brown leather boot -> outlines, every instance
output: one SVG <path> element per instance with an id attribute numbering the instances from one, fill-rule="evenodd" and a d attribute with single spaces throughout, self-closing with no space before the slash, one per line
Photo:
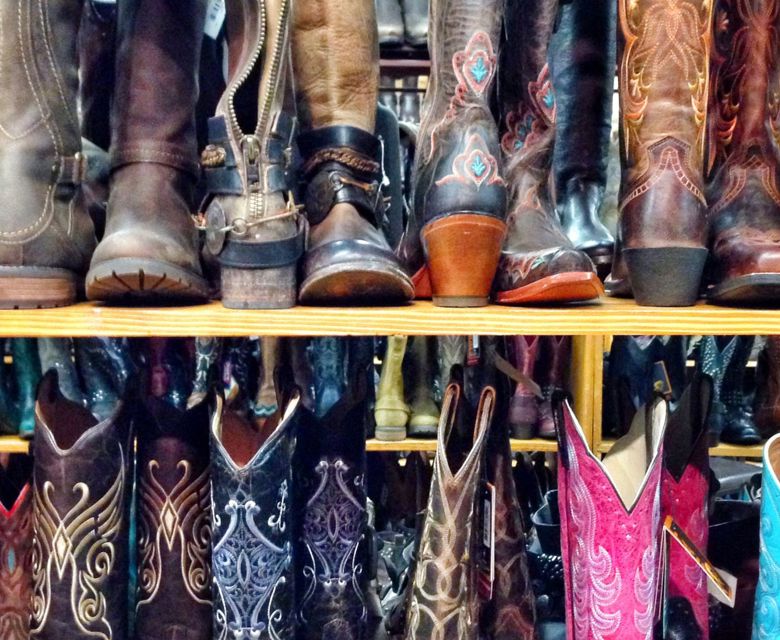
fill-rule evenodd
<path id="1" fill-rule="evenodd" d="M 538 435 L 543 438 L 554 439 L 558 436 L 552 409 L 552 397 L 557 394 L 565 394 L 567 387 L 567 377 L 569 372 L 572 341 L 570 336 L 550 336 L 545 338 L 543 346 L 543 363 L 545 375 L 543 379 L 542 387 L 543 399 L 540 404 L 539 409 Z"/>
<path id="2" fill-rule="evenodd" d="M 300 108 L 307 131 L 298 137 L 298 144 L 304 160 L 303 174 L 306 183 L 305 206 L 310 228 L 308 246 L 301 269 L 300 301 L 304 303 L 401 303 L 410 300 L 413 294 L 411 282 L 390 248 L 382 230 L 385 214 L 379 186 L 382 180 L 380 140 L 373 135 L 378 94 L 378 49 L 374 3 L 361 0 L 309 0 L 296 3 L 294 10 L 293 57 Z"/>
<path id="3" fill-rule="evenodd" d="M 78 82 L 76 41 L 81 16 L 82 2 L 51 0 L 35 7 L 17 3 L 1 3 L 0 24 L 5 25 L 0 43 L 0 55 L 3 61 L 3 98 L 0 106 L 0 191 L 3 195 L 0 206 L 0 308 L 61 306 L 74 303 L 95 242 L 92 225 L 83 203 L 81 184 L 86 174 L 86 161 L 82 151 L 77 109 Z"/>
<path id="4" fill-rule="evenodd" d="M 423 115 L 417 140 L 413 176 L 412 213 L 397 251 L 413 279 L 416 297 L 433 297 L 434 304 L 441 306 L 481 306 L 487 303 L 506 228 L 506 185 L 501 171 L 497 129 L 489 104 L 496 78 L 500 26 L 503 3 L 495 1 L 453 0 L 432 0 L 430 7 L 429 49 L 431 53 L 431 75 L 423 106 Z"/>
<path id="5" fill-rule="evenodd" d="M 707 256 L 705 215 L 706 205 L 703 190 L 703 166 L 708 93 L 712 0 L 619 0 L 619 18 L 624 42 L 619 72 L 622 127 L 622 152 L 623 163 L 620 228 L 621 249 L 635 297 L 639 304 L 654 306 L 685 306 L 693 304 L 698 296 L 701 277 Z"/>
<path id="6" fill-rule="evenodd" d="M 284 308 L 296 303 L 296 265 L 304 250 L 305 233 L 303 220 L 299 215 L 289 194 L 293 186 L 289 170 L 291 147 L 296 125 L 289 43 L 291 8 L 289 0 L 231 0 L 227 5 L 227 30 L 230 52 L 228 85 L 209 124 L 209 143 L 201 158 L 212 199 L 207 208 L 207 250 L 220 261 L 223 305 L 233 308 Z"/>
<path id="7" fill-rule="evenodd" d="M 105 234 L 94 254 L 87 278 L 87 296 L 93 300 L 116 301 L 196 301 L 205 299 L 208 293 L 207 282 L 202 278 L 197 247 L 197 231 L 192 221 L 194 185 L 199 175 L 194 115 L 198 92 L 197 75 L 206 5 L 206 0 L 127 0 L 118 4 L 117 78 L 112 115 L 112 173 Z"/>
<path id="8" fill-rule="evenodd" d="M 512 437 L 520 439 L 527 439 L 535 437 L 539 415 L 539 399 L 536 395 L 534 390 L 522 382 L 518 382 L 510 399 L 507 419 Z M 540 336 L 513 336 L 507 339 L 507 345 L 514 366 L 529 379 L 533 380 L 540 340 Z"/>
<path id="9" fill-rule="evenodd" d="M 775 97 L 780 88 L 776 71 L 778 56 L 776 33 L 780 17 L 780 4 L 775 0 L 720 0 L 717 6 L 718 19 L 715 28 L 713 60 L 711 73 L 710 156 L 715 166 L 708 189 L 711 260 L 711 284 L 707 297 L 723 302 L 735 301 L 744 302 L 776 301 L 780 295 L 780 195 L 776 144 L 772 137 L 776 112 Z"/>
<path id="10" fill-rule="evenodd" d="M 559 0 L 511 0 L 506 7 L 505 31 L 510 37 L 503 48 L 500 65 L 501 145 L 505 161 L 505 174 L 509 185 L 508 232 L 494 284 L 496 302 L 506 304 L 577 301 L 598 298 L 603 290 L 592 262 L 585 252 L 576 250 L 562 229 L 547 188 L 551 165 L 554 139 L 555 105 L 547 58 L 548 48 Z"/>

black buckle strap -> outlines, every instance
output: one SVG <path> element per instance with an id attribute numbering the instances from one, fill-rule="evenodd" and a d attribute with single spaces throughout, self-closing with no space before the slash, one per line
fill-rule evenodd
<path id="1" fill-rule="evenodd" d="M 296 264 L 305 251 L 306 237 L 306 225 L 304 220 L 298 215 L 296 234 L 286 239 L 261 242 L 241 242 L 228 239 L 225 244 L 223 251 L 219 254 L 219 261 L 222 266 L 234 268 L 255 269 L 276 268 Z"/>

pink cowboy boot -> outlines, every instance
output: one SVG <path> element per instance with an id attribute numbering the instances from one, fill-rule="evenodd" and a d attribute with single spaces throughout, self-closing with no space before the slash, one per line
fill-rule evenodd
<path id="1" fill-rule="evenodd" d="M 559 437 L 559 472 L 558 479 L 562 553 L 566 598 L 567 640 L 650 640 L 656 616 L 656 597 L 660 574 L 659 569 L 661 533 L 661 487 L 664 431 L 667 417 L 667 404 L 663 401 L 656 401 L 639 410 L 628 433 L 618 440 L 601 462 L 589 449 L 582 430 L 566 401 L 556 408 Z"/>

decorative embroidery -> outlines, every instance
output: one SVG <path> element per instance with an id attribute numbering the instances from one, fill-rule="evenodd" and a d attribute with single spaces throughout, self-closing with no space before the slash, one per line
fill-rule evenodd
<path id="1" fill-rule="evenodd" d="M 503 151 L 510 156 L 525 149 L 532 149 L 547 139 L 550 127 L 554 124 L 556 116 L 555 102 L 552 82 L 548 65 L 544 65 L 536 81 L 529 83 L 528 91 L 531 105 L 520 104 L 518 109 L 510 111 L 505 115 L 505 120 L 506 131 L 502 137 L 501 144 Z"/>
<path id="2" fill-rule="evenodd" d="M 72 490 L 78 497 L 74 505 L 61 517 L 53 501 L 54 484 L 48 480 L 40 487 L 36 485 L 34 493 L 34 512 L 37 526 L 33 540 L 33 569 L 34 585 L 32 626 L 33 630 L 42 628 L 47 620 L 51 603 L 51 588 L 53 580 L 70 582 L 70 604 L 75 624 L 81 633 L 102 640 L 112 640 L 113 632 L 107 617 L 107 603 L 101 587 L 114 568 L 116 552 L 115 544 L 123 523 L 125 484 L 125 469 L 122 465 L 115 480 L 105 494 L 90 505 L 90 487 L 85 483 L 77 483 Z M 120 458 L 124 461 L 124 453 L 120 447 Z"/>
<path id="3" fill-rule="evenodd" d="M 757 640 L 773 640 L 780 637 L 780 579 L 780 506 L 778 502 L 778 488 L 776 478 L 770 467 L 771 463 L 765 458 L 761 512 L 760 551 L 760 567 L 755 609 L 753 631 L 752 637 Z"/>
<path id="4" fill-rule="evenodd" d="M 483 184 L 492 185 L 504 185 L 504 181 L 499 174 L 498 163 L 489 151 L 485 142 L 479 134 L 474 133 L 469 137 L 466 147 L 462 153 L 457 155 L 453 161 L 452 173 L 436 181 L 437 186 L 454 183 L 473 184 L 478 190 Z"/>
<path id="5" fill-rule="evenodd" d="M 25 599 L 30 597 L 30 588 L 25 582 L 29 577 L 29 560 L 25 560 L 22 545 L 28 545 L 32 530 L 32 510 L 29 504 L 29 485 L 23 491 L 27 497 L 20 495 L 15 506 L 9 513 L 0 503 L 0 517 L 3 521 L 0 531 L 0 592 L 0 637 L 4 640 L 29 640 L 29 608 Z"/>
<path id="6" fill-rule="evenodd" d="M 717 213 L 732 203 L 743 191 L 747 183 L 748 172 L 753 172 L 759 175 L 766 194 L 780 207 L 780 190 L 778 189 L 775 169 L 767 164 L 761 157 L 753 155 L 745 162 L 740 162 L 728 165 L 722 169 L 728 173 L 728 187 L 723 195 L 710 209 L 711 214 Z"/>
<path id="7" fill-rule="evenodd" d="M 271 542 L 258 527 L 257 519 L 261 514 L 261 509 L 252 499 L 241 502 L 229 500 L 223 511 L 230 519 L 225 533 L 214 547 L 212 560 L 214 577 L 219 601 L 215 607 L 216 637 L 220 640 L 254 640 L 266 631 L 272 640 L 283 640 L 273 625 L 283 619 L 283 612 L 273 604 L 276 589 L 287 581 L 283 574 L 292 561 L 290 542 L 280 547 Z M 221 525 L 221 516 L 214 513 L 216 528 Z"/>
<path id="8" fill-rule="evenodd" d="M 325 596 L 335 603 L 344 597 L 346 589 L 351 585 L 362 605 L 362 619 L 366 619 L 367 613 L 359 581 L 365 568 L 357 560 L 358 547 L 363 536 L 364 516 L 365 509 L 357 499 L 344 478 L 350 468 L 341 458 L 320 460 L 314 471 L 320 478 L 318 487 L 306 505 L 303 527 L 303 542 L 308 553 L 307 563 L 302 572 L 307 581 L 300 611 L 304 611 L 320 584 Z M 362 487 L 362 475 L 353 479 L 356 487 Z"/>
<path id="9" fill-rule="evenodd" d="M 645 604 L 645 610 L 634 610 L 634 625 L 640 636 L 644 636 L 647 640 L 651 640 L 654 620 L 655 596 L 657 584 L 656 582 L 658 574 L 657 563 L 658 545 L 651 543 L 643 553 L 640 565 L 636 570 L 634 582 L 634 593 L 637 605 Z M 655 501 L 652 514 L 653 522 L 660 522 L 660 499 Z"/>
<path id="10" fill-rule="evenodd" d="M 137 610 L 155 599 L 163 577 L 162 572 L 163 544 L 170 554 L 178 541 L 181 572 L 185 587 L 194 602 L 208 604 L 211 600 L 209 592 L 210 576 L 209 555 L 211 540 L 211 533 L 209 517 L 210 499 L 209 473 L 206 469 L 193 481 L 190 462 L 180 461 L 176 466 L 182 475 L 171 491 L 167 492 L 157 479 L 155 473 L 159 468 L 159 461 L 150 460 L 139 484 L 139 547 L 140 551 Z"/>

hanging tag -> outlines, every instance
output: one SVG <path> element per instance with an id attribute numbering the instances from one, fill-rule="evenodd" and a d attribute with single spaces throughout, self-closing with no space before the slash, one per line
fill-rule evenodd
<path id="1" fill-rule="evenodd" d="M 666 366 L 663 361 L 654 362 L 653 369 L 653 388 L 654 392 L 664 397 L 665 399 L 670 400 L 673 395 L 673 390 Z"/>
<path id="2" fill-rule="evenodd" d="M 466 362 L 468 366 L 477 366 L 480 362 L 480 338 L 477 334 L 468 338 L 468 346 Z"/>
<path id="3" fill-rule="evenodd" d="M 708 584 L 708 592 L 714 596 L 717 600 L 730 607 L 734 607 L 736 592 L 737 579 L 732 575 L 715 567 L 693 543 L 671 516 L 667 516 L 664 523 L 664 536 L 668 535 L 684 549 L 706 575 Z"/>
<path id="4" fill-rule="evenodd" d="M 483 482 L 479 497 L 478 510 L 478 520 L 479 528 L 476 533 L 479 537 L 477 546 L 478 590 L 481 597 L 488 601 L 492 596 L 495 573 L 495 486 L 488 482 Z"/>
<path id="5" fill-rule="evenodd" d="M 204 29 L 204 34 L 214 40 L 217 39 L 224 23 L 226 14 L 225 0 L 209 0 L 208 4 Z"/>

